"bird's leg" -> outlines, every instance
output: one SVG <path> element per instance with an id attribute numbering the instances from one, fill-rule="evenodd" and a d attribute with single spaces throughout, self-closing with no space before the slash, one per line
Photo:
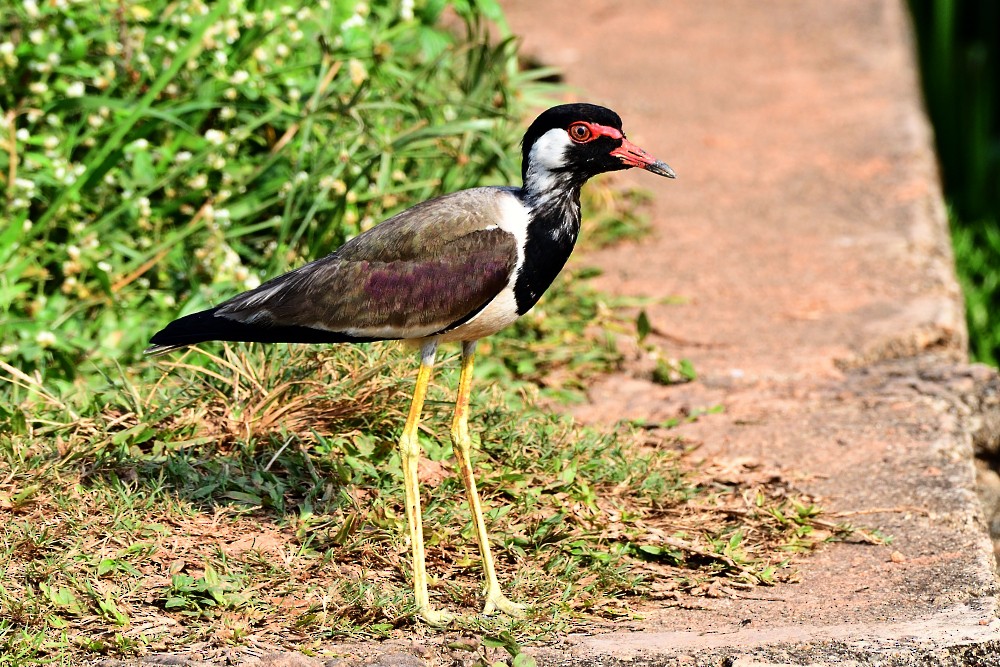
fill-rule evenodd
<path id="1" fill-rule="evenodd" d="M 404 477 L 405 497 L 405 506 L 412 548 L 413 562 L 413 584 L 415 600 L 419 615 L 428 623 L 434 625 L 445 625 L 454 618 L 451 614 L 436 610 L 430 605 L 426 569 L 417 469 L 420 453 L 418 430 L 420 416 L 431 374 L 437 346 L 436 340 L 425 344 L 421 350 L 421 361 L 415 385 L 412 402 L 399 444 Z"/>
<path id="2" fill-rule="evenodd" d="M 482 559 L 486 582 L 486 601 L 483 614 L 491 614 L 498 610 L 502 611 L 513 617 L 523 617 L 527 607 L 509 600 L 501 591 L 496 572 L 470 459 L 471 440 L 468 425 L 470 397 L 476 341 L 463 342 L 461 370 L 455 411 L 451 432 L 454 450 L 458 461 L 461 477 L 465 487 Z"/>

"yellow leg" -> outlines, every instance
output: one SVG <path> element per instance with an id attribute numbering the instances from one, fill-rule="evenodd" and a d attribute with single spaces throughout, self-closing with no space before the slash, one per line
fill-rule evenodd
<path id="1" fill-rule="evenodd" d="M 471 440 L 468 426 L 469 406 L 476 342 L 463 342 L 462 364 L 455 412 L 451 430 L 453 445 L 471 511 L 481 555 L 486 579 L 486 601 L 483 614 L 491 614 L 498 610 L 502 611 L 513 617 L 524 617 L 527 606 L 510 601 L 501 591 L 496 572 L 470 459 Z"/>
<path id="2" fill-rule="evenodd" d="M 413 582 L 415 601 L 421 618 L 433 625 L 445 625 L 454 618 L 451 614 L 436 610 L 430 605 L 426 569 L 417 469 L 420 453 L 418 437 L 418 429 L 422 407 L 431 375 L 437 345 L 436 341 L 425 344 L 421 351 L 421 362 L 416 380 L 412 402 L 399 444 L 404 477 L 405 495 L 405 505 L 413 556 Z"/>

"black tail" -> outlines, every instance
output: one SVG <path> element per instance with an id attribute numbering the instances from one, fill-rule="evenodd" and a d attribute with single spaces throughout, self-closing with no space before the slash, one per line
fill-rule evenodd
<path id="1" fill-rule="evenodd" d="M 185 316 L 173 321 L 151 338 L 149 347 L 145 350 L 146 354 L 155 355 L 162 354 L 178 348 L 203 342 L 214 341 L 277 343 L 318 343 L 371 342 L 379 339 L 354 337 L 347 334 L 301 326 L 273 325 L 263 322 L 249 324 L 216 314 L 218 307 Z"/>

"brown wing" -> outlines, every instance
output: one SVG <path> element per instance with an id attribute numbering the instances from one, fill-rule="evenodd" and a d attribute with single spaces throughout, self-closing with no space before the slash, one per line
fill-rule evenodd
<path id="1" fill-rule="evenodd" d="M 500 210 L 499 197 L 514 196 L 502 189 L 478 188 L 432 200 L 401 213 L 353 239 L 336 252 L 227 301 L 218 308 L 215 315 L 260 327 L 301 327 L 343 333 L 351 337 L 367 339 L 415 338 L 433 334 L 465 319 L 481 309 L 505 287 L 517 263 L 516 238 L 495 226 Z"/>

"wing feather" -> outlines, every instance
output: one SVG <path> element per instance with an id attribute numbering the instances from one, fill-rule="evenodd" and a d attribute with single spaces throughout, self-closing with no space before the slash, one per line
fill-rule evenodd
<path id="1" fill-rule="evenodd" d="M 235 297 L 216 308 L 216 315 L 257 327 L 301 327 L 339 333 L 358 338 L 398 339 L 426 336 L 445 329 L 476 314 L 507 285 L 516 266 L 518 245 L 513 235 L 497 227 L 495 216 L 501 214 L 498 197 L 513 196 L 503 189 L 476 188 L 426 202 L 385 221 L 341 247 L 338 251 Z"/>

